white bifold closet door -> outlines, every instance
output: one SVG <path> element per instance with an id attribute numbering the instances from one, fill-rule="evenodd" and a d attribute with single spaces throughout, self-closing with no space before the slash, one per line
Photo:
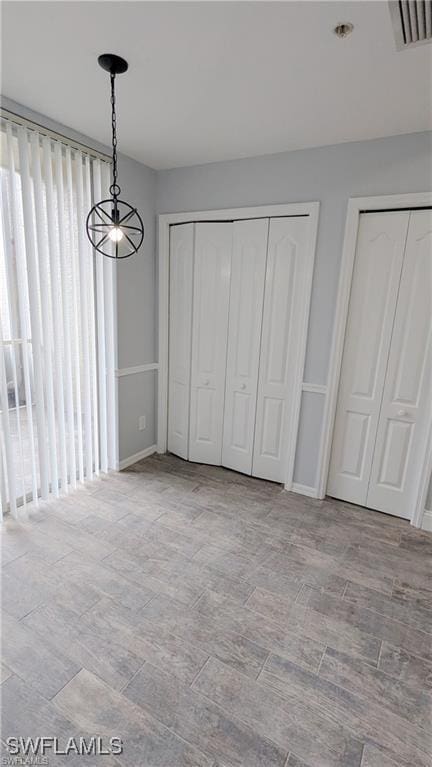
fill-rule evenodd
<path id="1" fill-rule="evenodd" d="M 327 494 L 364 505 L 366 501 L 388 356 L 409 220 L 409 212 L 369 213 L 361 216 L 359 227 L 341 374 Z"/>
<path id="2" fill-rule="evenodd" d="M 168 412 L 168 450 L 185 459 L 188 459 L 189 432 L 190 380 L 191 346 L 194 235 L 194 223 L 190 223 L 170 227 L 170 301 L 169 324 L 169 389 Z"/>
<path id="3" fill-rule="evenodd" d="M 394 324 L 386 377 L 367 500 L 367 505 L 403 517 L 410 517 L 410 506 L 418 479 L 417 473 L 420 469 L 426 441 L 432 401 L 432 211 L 422 210 L 411 214 Z"/>
<path id="4" fill-rule="evenodd" d="M 304 311 L 301 303 L 306 280 L 310 280 L 311 263 L 306 257 L 309 233 L 309 216 L 270 218 L 224 222 L 206 222 L 173 226 L 170 235 L 169 405 L 168 424 L 168 450 L 191 461 L 225 466 L 249 474 L 282 483 L 287 475 L 286 455 L 287 438 L 295 420 L 293 411 L 294 391 L 302 384 L 291 371 L 302 368 L 298 363 L 303 334 Z"/>
<path id="5" fill-rule="evenodd" d="M 268 219 L 236 221 L 233 225 L 233 245 L 229 313 L 228 347 L 227 360 L 222 459 L 223 466 L 246 473 L 251 474 L 253 453 L 261 334 L 262 316 L 267 253 Z"/>
<path id="6" fill-rule="evenodd" d="M 194 268 L 191 371 L 189 460 L 193 461 L 221 465 L 225 385 L 227 341 L 232 242 L 232 223 L 195 223 L 195 247 Z"/>
<path id="7" fill-rule="evenodd" d="M 360 220 L 341 375 L 328 487 L 327 492 L 336 497 L 403 517 L 410 517 L 412 494 L 430 417 L 431 393 L 432 218 L 430 211 L 365 213 Z"/>
<path id="8" fill-rule="evenodd" d="M 293 425 L 293 396 L 295 389 L 300 383 L 291 372 L 295 367 L 301 344 L 301 327 L 303 312 L 300 303 L 304 294 L 304 282 L 307 278 L 308 268 L 306 256 L 306 250 L 309 233 L 309 217 L 276 218 L 270 219 L 260 358 L 254 447 L 252 475 L 282 483 L 287 474 L 286 457 L 287 438 Z"/>

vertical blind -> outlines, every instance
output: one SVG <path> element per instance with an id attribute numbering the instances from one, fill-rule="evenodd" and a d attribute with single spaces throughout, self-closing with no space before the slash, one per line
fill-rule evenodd
<path id="1" fill-rule="evenodd" d="M 77 484 L 115 466 L 116 454 L 114 384 L 114 261 L 94 253 L 85 233 L 85 221 L 94 199 L 106 198 L 110 180 L 109 164 L 51 138 L 5 120 L 2 125 L 1 138 L 0 343 L 0 390 L 1 434 L 0 445 L 1 505 L 17 517 L 19 506 L 65 492 Z"/>

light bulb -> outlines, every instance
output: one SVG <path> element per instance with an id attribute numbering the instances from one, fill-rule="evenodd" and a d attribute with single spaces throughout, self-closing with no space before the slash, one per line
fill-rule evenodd
<path id="1" fill-rule="evenodd" d="M 122 240 L 123 236 L 123 232 L 121 228 L 117 226 L 114 226 L 109 232 L 109 237 L 112 241 L 117 243 L 118 242 Z"/>

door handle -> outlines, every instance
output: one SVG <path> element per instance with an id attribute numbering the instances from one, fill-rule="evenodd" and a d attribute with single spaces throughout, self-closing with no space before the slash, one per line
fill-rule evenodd
<path id="1" fill-rule="evenodd" d="M 205 379 L 203 382 L 204 387 L 205 386 L 208 386 L 210 382 L 209 379 Z"/>
<path id="2" fill-rule="evenodd" d="M 246 389 L 246 385 L 245 383 L 241 383 L 240 385 L 240 389 L 242 390 Z"/>
<path id="3" fill-rule="evenodd" d="M 409 415 L 409 414 L 406 410 L 402 409 L 400 409 L 397 413 L 398 416 L 401 417 L 405 417 Z"/>

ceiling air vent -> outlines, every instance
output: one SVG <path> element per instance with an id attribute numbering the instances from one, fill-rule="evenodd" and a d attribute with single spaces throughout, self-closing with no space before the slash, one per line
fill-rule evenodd
<path id="1" fill-rule="evenodd" d="M 432 40 L 432 0 L 390 0 L 389 4 L 395 36 L 397 49 L 402 50 L 428 42 Z"/>

